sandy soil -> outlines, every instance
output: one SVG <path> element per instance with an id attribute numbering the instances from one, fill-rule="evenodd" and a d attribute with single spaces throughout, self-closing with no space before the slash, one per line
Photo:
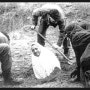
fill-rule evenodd
<path id="1" fill-rule="evenodd" d="M 56 79 L 55 81 L 51 82 L 47 82 L 43 84 L 39 82 L 36 79 L 32 70 L 31 63 L 31 52 L 30 47 L 32 43 L 36 41 L 37 37 L 36 39 L 36 32 L 32 31 L 24 30 L 19 30 L 21 31 L 16 31 L 11 33 L 10 36 L 11 40 L 10 44 L 12 55 L 12 71 L 13 77 L 19 77 L 23 78 L 24 81 L 25 82 L 20 85 L 15 86 L 7 85 L 9 86 L 4 85 L 3 80 L 0 74 L 0 77 L 0 88 L 4 87 L 5 88 L 9 87 L 10 88 L 16 87 L 23 88 L 48 88 L 46 87 L 51 88 L 81 88 L 84 86 L 80 83 L 73 83 L 69 82 L 70 78 L 70 74 L 75 67 L 75 64 L 71 65 L 67 64 L 67 61 L 63 59 L 60 59 L 62 57 L 61 55 L 57 58 L 59 58 L 62 68 L 62 70 L 59 75 Z M 53 27 L 49 27 L 47 31 L 47 37 L 46 37 L 53 45 L 53 43 L 57 43 L 58 37 L 58 27 L 54 29 Z M 67 20 L 68 22 L 72 21 L 74 16 L 73 16 L 72 12 L 74 12 L 73 10 L 75 9 L 70 6 L 66 6 L 68 7 L 64 8 L 64 11 L 70 14 L 67 14 L 67 17 L 69 17 L 69 20 Z M 46 45 L 44 45 L 50 49 L 55 52 L 47 42 L 46 41 Z M 1 73 L 2 72 L 0 68 L 0 73 L 1 75 Z"/>

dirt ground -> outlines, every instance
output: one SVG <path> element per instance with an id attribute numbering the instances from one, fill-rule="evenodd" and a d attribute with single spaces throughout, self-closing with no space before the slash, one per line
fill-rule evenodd
<path id="1" fill-rule="evenodd" d="M 0 71 L 0 88 L 8 88 L 6 87 L 11 88 L 18 88 L 16 87 L 21 88 L 83 88 L 83 85 L 80 83 L 73 83 L 69 82 L 70 78 L 70 74 L 73 70 L 75 68 L 75 64 L 71 65 L 67 64 L 67 60 L 63 59 L 60 58 L 62 57 L 61 54 L 58 58 L 60 61 L 62 69 L 59 75 L 56 79 L 55 81 L 43 83 L 43 84 L 39 82 L 38 81 L 35 77 L 33 71 L 32 72 L 31 61 L 31 52 L 30 47 L 31 49 L 31 44 L 37 40 L 36 33 L 36 32 L 28 30 L 20 30 L 18 31 L 19 30 L 12 32 L 9 34 L 11 39 L 10 45 L 12 54 L 12 73 L 14 78 L 17 77 L 23 78 L 24 82 L 24 83 L 21 84 L 16 86 L 8 85 L 4 85 L 3 80 L 1 73 L 2 73 L 1 68 Z M 46 38 L 53 44 L 55 43 L 56 45 L 58 38 L 58 33 L 59 35 L 58 27 L 54 28 L 53 27 L 49 27 L 47 31 L 47 36 Z M 73 20 L 73 15 L 74 14 L 70 13 L 66 15 L 68 16 L 66 17 L 69 17 L 69 21 L 67 20 L 69 23 L 72 19 Z M 64 10 L 67 14 L 70 10 L 72 10 L 74 9 L 70 6 L 67 7 L 63 9 L 66 9 Z M 50 45 L 46 42 L 45 46 L 52 50 L 52 51 L 56 52 L 56 51 L 52 49 Z M 89 17 L 90 16 L 88 16 L 87 21 Z M 74 54 L 73 52 L 70 54 Z M 72 14 L 72 18 L 71 17 Z M 79 14 L 78 15 L 79 17 Z"/>

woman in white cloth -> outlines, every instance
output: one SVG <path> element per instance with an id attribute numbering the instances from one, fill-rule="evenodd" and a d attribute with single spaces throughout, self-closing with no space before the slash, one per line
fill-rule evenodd
<path id="1" fill-rule="evenodd" d="M 40 79 L 44 81 L 51 81 L 51 80 L 56 78 L 58 73 L 59 73 L 60 70 L 61 72 L 61 67 L 60 63 L 58 59 L 54 54 L 53 52 L 49 50 L 45 47 L 41 46 L 39 43 L 35 43 L 31 45 L 32 57 L 32 65 L 35 76 L 37 79 Z"/>

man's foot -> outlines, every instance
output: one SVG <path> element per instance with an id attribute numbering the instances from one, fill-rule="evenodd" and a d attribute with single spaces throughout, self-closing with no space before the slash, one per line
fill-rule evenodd
<path id="1" fill-rule="evenodd" d="M 76 82 L 80 82 L 80 78 L 72 78 L 68 81 L 72 83 Z"/>

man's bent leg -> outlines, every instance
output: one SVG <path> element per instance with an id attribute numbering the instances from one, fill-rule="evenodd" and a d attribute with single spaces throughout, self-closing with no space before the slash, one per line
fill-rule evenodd
<path id="1" fill-rule="evenodd" d="M 90 43 L 89 43 L 86 48 L 80 59 L 80 60 L 81 65 L 80 66 L 82 71 L 80 72 L 80 76 L 81 80 L 83 83 L 85 87 L 90 87 Z M 82 77 L 82 75 L 83 75 L 83 76 Z"/>
<path id="2" fill-rule="evenodd" d="M 22 82 L 18 80 L 19 81 L 15 81 L 12 77 L 11 73 L 12 61 L 10 48 L 8 44 L 0 44 L 0 55 L 1 65 L 2 73 L 4 80 L 5 83 L 12 84 L 19 84 Z"/>
<path id="3" fill-rule="evenodd" d="M 57 44 L 58 46 L 62 46 L 61 45 L 63 41 L 64 35 L 65 37 L 64 31 L 65 27 L 64 22 L 64 20 L 59 20 L 61 21 L 57 21 L 59 22 L 57 23 L 59 27 L 59 38 Z"/>
<path id="4" fill-rule="evenodd" d="M 63 45 L 64 53 L 67 57 L 69 53 L 69 52 L 68 39 L 66 37 L 63 42 Z"/>

